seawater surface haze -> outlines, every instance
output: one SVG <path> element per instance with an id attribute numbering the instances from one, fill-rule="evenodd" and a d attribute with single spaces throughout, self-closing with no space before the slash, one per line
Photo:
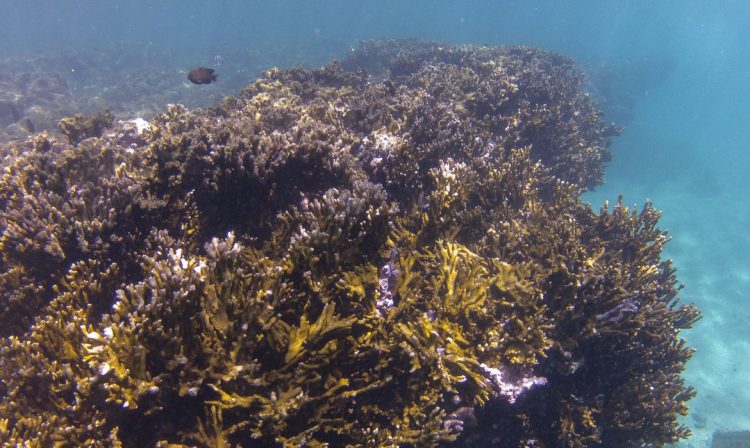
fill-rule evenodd
<path id="1" fill-rule="evenodd" d="M 120 118 L 150 117 L 174 101 L 193 107 L 209 106 L 238 91 L 271 66 L 318 66 L 343 57 L 364 38 L 420 38 L 456 44 L 539 46 L 573 58 L 588 75 L 588 87 L 609 119 L 622 127 L 622 135 L 613 138 L 613 159 L 606 172 L 606 183 L 583 197 L 596 209 L 607 199 L 612 205 L 622 193 L 626 204 L 640 207 L 648 200 L 665 213 L 660 223 L 673 237 L 665 253 L 674 260 L 683 284 L 682 301 L 697 303 L 705 317 L 684 336 L 697 350 L 684 376 L 699 391 L 685 420 L 695 436 L 679 445 L 685 447 L 707 447 L 714 431 L 750 430 L 750 308 L 747 295 L 750 288 L 750 183 L 750 124 L 750 3 L 744 0 L 584 1 L 331 1 L 182 1 L 4 0 L 0 2 L 0 77 L 14 71 L 61 72 L 60 90 L 70 98 L 55 113 L 33 110 L 33 124 L 39 130 L 62 115 L 110 108 Z M 218 81 L 208 86 L 189 86 L 184 76 L 190 69 L 219 60 Z"/>

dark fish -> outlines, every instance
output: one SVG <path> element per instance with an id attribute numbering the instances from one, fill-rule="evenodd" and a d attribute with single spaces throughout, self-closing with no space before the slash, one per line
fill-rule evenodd
<path id="1" fill-rule="evenodd" d="M 19 123 L 20 126 L 26 130 L 31 133 L 35 133 L 36 132 L 35 127 L 32 121 L 28 118 L 23 118 Z"/>
<path id="2" fill-rule="evenodd" d="M 218 74 L 215 74 L 213 69 L 203 67 L 199 67 L 190 71 L 187 76 L 188 80 L 195 84 L 209 84 L 213 81 L 216 81 L 218 77 Z"/>

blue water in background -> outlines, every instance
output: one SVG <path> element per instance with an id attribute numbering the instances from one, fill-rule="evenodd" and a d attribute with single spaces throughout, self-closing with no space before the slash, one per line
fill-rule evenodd
<path id="1" fill-rule="evenodd" d="M 750 2 L 746 0 L 577 1 L 567 0 L 529 1 L 319 1 L 139 1 L 1 0 L 0 5 L 0 58 L 29 53 L 91 47 L 111 42 L 127 42 L 167 49 L 188 67 L 212 55 L 265 45 L 276 40 L 322 46 L 337 41 L 345 49 L 368 37 L 418 37 L 455 43 L 535 45 L 560 52 L 595 70 L 605 67 L 596 87 L 607 90 L 607 116 L 625 126 L 623 134 L 613 140 L 614 158 L 607 171 L 607 184 L 584 196 L 597 209 L 605 199 L 613 203 L 621 192 L 627 204 L 641 204 L 648 198 L 664 211 L 663 225 L 674 237 L 665 254 L 676 262 L 680 279 L 686 286 L 681 299 L 698 304 L 706 316 L 686 337 L 698 350 L 685 376 L 699 391 L 686 421 L 697 435 L 681 446 L 705 447 L 712 431 L 719 429 L 750 429 L 750 316 L 746 299 L 750 284 L 750 203 L 747 199 L 750 150 Z M 617 107 L 619 102 L 628 104 L 626 113 Z"/>

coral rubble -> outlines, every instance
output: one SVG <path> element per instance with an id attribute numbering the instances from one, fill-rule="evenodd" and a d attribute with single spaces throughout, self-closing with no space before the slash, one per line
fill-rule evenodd
<path id="1" fill-rule="evenodd" d="M 562 56 L 526 47 L 460 47 L 408 41 L 368 41 L 345 60 L 316 70 L 271 70 L 236 96 L 203 111 L 173 105 L 134 135 L 127 122 L 81 134 L 75 124 L 100 123 L 80 117 L 66 121 L 70 143 L 41 133 L 4 149 L 0 187 L 0 443 L 48 446 L 427 446 L 612 447 L 661 446 L 689 435 L 677 419 L 694 393 L 679 376 L 692 352 L 678 336 L 700 316 L 694 306 L 679 305 L 675 269 L 660 255 L 668 236 L 656 226 L 660 214 L 648 203 L 638 212 L 619 203 L 595 213 L 577 197 L 602 181 L 613 127 L 604 123 L 594 104 L 581 89 L 582 75 Z"/>

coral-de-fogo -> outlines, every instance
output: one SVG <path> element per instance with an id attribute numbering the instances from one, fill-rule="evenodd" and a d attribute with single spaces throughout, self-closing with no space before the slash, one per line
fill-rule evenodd
<path id="1" fill-rule="evenodd" d="M 669 236 L 656 225 L 661 214 L 648 203 L 636 210 L 619 203 L 595 212 L 578 197 L 603 181 L 611 137 L 619 131 L 605 120 L 582 87 L 584 77 L 568 58 L 535 48 L 452 46 L 422 41 L 367 41 L 345 59 L 315 70 L 275 69 L 215 107 L 190 111 L 174 104 L 148 123 L 114 123 L 110 114 L 65 119 L 60 127 L 67 140 L 40 133 L 2 149 L 0 201 L 0 444 L 40 446 L 195 446 L 310 447 L 381 446 L 620 447 L 663 446 L 690 434 L 678 421 L 694 392 L 680 376 L 692 352 L 679 335 L 700 317 L 695 307 L 678 303 L 679 286 L 674 267 L 660 255 Z"/>

